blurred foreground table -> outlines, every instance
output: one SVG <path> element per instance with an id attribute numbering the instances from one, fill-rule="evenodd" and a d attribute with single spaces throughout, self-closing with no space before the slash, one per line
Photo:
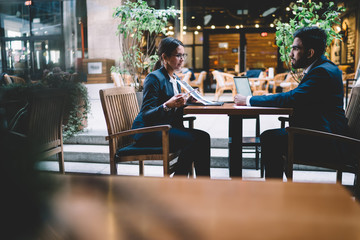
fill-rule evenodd
<path id="1" fill-rule="evenodd" d="M 178 239 L 260 239 L 293 239 L 324 239 L 329 240 L 360 239 L 360 205 L 353 200 L 345 188 L 336 184 L 286 183 L 280 181 L 270 181 L 262 182 L 234 180 L 189 179 L 181 178 L 163 178 L 107 176 L 57 176 L 62 185 L 52 201 L 58 221 L 63 227 L 61 233 L 68 236 L 73 236 L 77 239 Z"/>

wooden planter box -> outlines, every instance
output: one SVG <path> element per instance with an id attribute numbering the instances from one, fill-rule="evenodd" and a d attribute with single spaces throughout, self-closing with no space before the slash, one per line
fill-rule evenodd
<path id="1" fill-rule="evenodd" d="M 111 59 L 83 59 L 83 70 L 87 76 L 87 82 L 85 82 L 89 84 L 96 83 L 112 83 L 111 76 L 110 68 L 115 65 L 115 60 Z"/>

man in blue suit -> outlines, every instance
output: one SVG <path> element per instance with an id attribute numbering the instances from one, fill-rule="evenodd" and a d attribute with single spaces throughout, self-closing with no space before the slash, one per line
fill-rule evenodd
<path id="1" fill-rule="evenodd" d="M 296 69 L 300 68 L 304 69 L 304 75 L 297 88 L 287 92 L 272 95 L 256 96 L 249 98 L 239 95 L 235 96 L 235 103 L 238 105 L 243 105 L 277 107 L 290 107 L 294 109 L 294 112 L 290 119 L 290 126 L 301 127 L 339 134 L 347 134 L 347 120 L 343 108 L 343 91 L 342 74 L 338 67 L 324 56 L 326 45 L 327 36 L 325 32 L 317 27 L 305 27 L 294 32 L 294 39 L 290 55 L 292 67 Z M 265 176 L 272 178 L 282 178 L 284 168 L 283 155 L 287 155 L 287 133 L 284 128 L 267 130 L 261 134 L 262 159 L 265 164 Z M 322 142 L 317 139 L 299 137 L 295 139 L 295 153 L 304 157 L 310 161 L 315 159 L 318 161 L 341 161 L 343 154 L 344 148 L 332 142 Z"/>

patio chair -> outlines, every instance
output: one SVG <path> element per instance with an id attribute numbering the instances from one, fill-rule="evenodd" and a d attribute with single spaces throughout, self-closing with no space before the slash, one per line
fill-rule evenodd
<path id="1" fill-rule="evenodd" d="M 290 127 L 287 128 L 289 140 L 288 151 L 287 164 L 286 177 L 292 181 L 293 175 L 293 164 L 297 163 L 299 164 L 315 166 L 329 168 L 337 171 L 337 179 L 341 184 L 342 176 L 342 172 L 349 172 L 355 174 L 354 189 L 355 195 L 358 199 L 360 195 L 360 183 L 359 179 L 360 175 L 360 155 L 358 151 L 356 155 L 357 159 L 355 165 L 351 166 L 347 164 L 343 163 L 334 163 L 312 162 L 310 163 L 298 158 L 294 153 L 294 135 L 305 135 L 310 136 L 313 138 L 318 138 L 320 142 L 321 140 L 326 139 L 334 140 L 354 146 L 354 149 L 360 149 L 360 111 L 359 107 L 360 103 L 360 86 L 358 86 L 353 88 L 349 104 L 346 110 L 346 116 L 348 120 L 348 124 L 351 136 L 344 136 L 330 133 L 307 129 L 302 128 Z"/>
<path id="2" fill-rule="evenodd" d="M 206 71 L 202 71 L 199 73 L 195 73 L 196 80 L 192 81 L 189 81 L 189 84 L 190 86 L 199 88 L 200 94 L 203 95 L 204 95 L 204 80 L 205 82 L 207 72 Z"/>
<path id="3" fill-rule="evenodd" d="M 110 175 L 117 175 L 117 164 L 121 162 L 139 161 L 139 174 L 143 176 L 144 170 L 144 160 L 163 160 L 163 170 L 164 176 L 168 176 L 175 171 L 176 161 L 172 161 L 178 156 L 180 152 L 169 152 L 169 131 L 171 127 L 170 125 L 161 125 L 136 129 L 131 129 L 133 121 L 139 112 L 139 107 L 137 102 L 136 93 L 133 87 L 120 87 L 100 90 L 100 98 L 107 126 L 108 132 L 107 140 L 109 140 L 110 160 Z M 139 147 L 135 145 L 131 136 L 133 134 L 160 131 L 162 132 L 162 147 Z M 189 117 L 183 119 L 189 121 L 189 127 L 191 128 L 196 117 Z"/>
<path id="4" fill-rule="evenodd" d="M 213 76 L 216 81 L 215 100 L 216 101 L 218 101 L 220 97 L 223 93 L 225 90 L 229 90 L 232 92 L 233 98 L 235 97 L 236 93 L 235 85 L 233 79 L 233 78 L 235 75 L 227 73 L 220 72 L 216 70 L 212 71 Z"/>
<path id="5" fill-rule="evenodd" d="M 288 73 L 279 73 L 274 76 L 274 78 L 269 81 L 269 84 L 272 85 L 272 93 L 275 94 L 276 92 L 276 88 L 280 86 L 281 82 L 283 82 L 285 80 Z"/>
<path id="6" fill-rule="evenodd" d="M 28 103 L 25 107 L 20 110 L 9 125 L 10 131 L 12 133 L 26 138 L 29 143 L 32 144 L 32 150 L 31 155 L 36 160 L 47 160 L 50 156 L 56 155 L 59 166 L 59 173 L 65 173 L 64 166 L 63 146 L 62 129 L 63 112 L 64 110 L 66 93 L 60 89 L 42 89 L 40 90 L 34 90 L 29 94 Z"/>

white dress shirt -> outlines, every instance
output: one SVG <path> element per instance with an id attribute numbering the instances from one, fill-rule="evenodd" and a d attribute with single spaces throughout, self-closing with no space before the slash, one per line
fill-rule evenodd
<path id="1" fill-rule="evenodd" d="M 170 83 L 171 82 L 173 86 L 174 94 L 175 95 L 179 94 L 179 92 L 176 79 L 174 76 L 169 75 L 170 79 Z"/>

